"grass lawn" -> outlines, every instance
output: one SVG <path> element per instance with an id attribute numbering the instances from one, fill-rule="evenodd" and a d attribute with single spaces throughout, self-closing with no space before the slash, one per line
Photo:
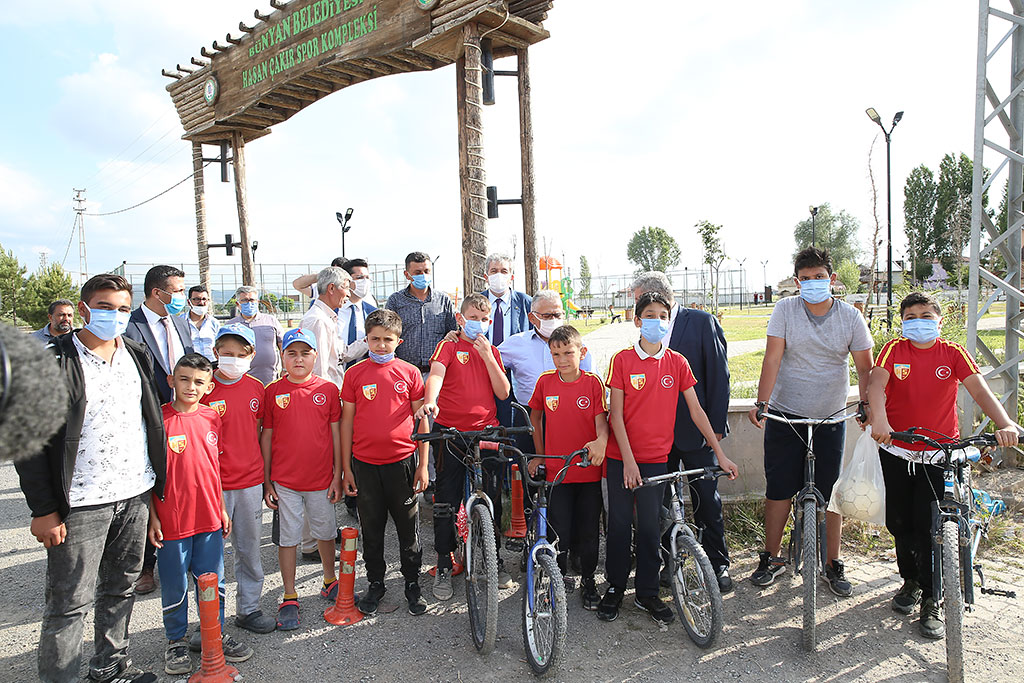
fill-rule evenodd
<path id="1" fill-rule="evenodd" d="M 589 318 L 581 317 L 577 319 L 571 319 L 566 322 L 577 329 L 581 335 L 585 335 L 609 324 L 609 317 L 602 317 L 594 316 Z"/>
<path id="2" fill-rule="evenodd" d="M 729 359 L 730 382 L 734 384 L 740 382 L 755 381 L 759 380 L 762 363 L 764 358 L 764 351 L 757 351 L 735 356 Z"/>

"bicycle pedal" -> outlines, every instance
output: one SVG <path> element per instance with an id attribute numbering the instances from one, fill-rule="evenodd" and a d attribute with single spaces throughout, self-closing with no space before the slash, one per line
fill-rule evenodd
<path id="1" fill-rule="evenodd" d="M 518 538 L 505 538 L 505 549 L 511 552 L 522 552 L 525 547 L 525 544 L 523 540 Z"/>
<path id="2" fill-rule="evenodd" d="M 981 587 L 981 592 L 984 594 L 1006 597 L 1012 599 L 1016 599 L 1017 596 L 1015 591 L 1006 590 L 994 588 Z"/>

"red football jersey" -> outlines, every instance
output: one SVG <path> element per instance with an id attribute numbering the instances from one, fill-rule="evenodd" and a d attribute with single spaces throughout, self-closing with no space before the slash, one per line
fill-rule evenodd
<path id="1" fill-rule="evenodd" d="M 193 413 L 179 413 L 168 403 L 161 406 L 167 442 L 166 482 L 163 501 L 154 496 L 152 502 L 161 524 L 164 540 L 177 540 L 221 529 L 222 492 L 219 465 L 220 418 L 214 410 L 202 405 Z"/>
<path id="2" fill-rule="evenodd" d="M 202 400 L 217 412 L 221 419 L 220 444 L 221 448 L 220 463 L 222 485 L 224 490 L 238 490 L 262 484 L 264 480 L 264 467 L 259 442 L 258 422 L 263 418 L 265 387 L 259 380 L 249 375 L 244 375 L 235 382 L 225 383 L 214 375 L 214 390 Z"/>
<path id="3" fill-rule="evenodd" d="M 488 372 L 483 360 L 471 342 L 466 341 L 461 338 L 456 342 L 440 342 L 431 358 L 431 362 L 441 362 L 446 368 L 444 382 L 437 401 L 438 409 L 436 420 L 443 425 L 463 431 L 476 431 L 488 426 L 497 425 L 495 397 Z M 504 370 L 498 349 L 492 345 L 491 350 L 500 367 Z"/>
<path id="4" fill-rule="evenodd" d="M 411 364 L 396 358 L 382 365 L 367 359 L 347 369 L 341 393 L 342 401 L 354 404 L 352 455 L 363 462 L 378 465 L 395 463 L 405 459 L 415 451 L 416 445 L 411 438 L 414 428 L 412 402 L 424 398 L 424 386 L 421 372 Z"/>
<path id="5" fill-rule="evenodd" d="M 534 393 L 528 404 L 531 409 L 543 411 L 545 417 L 544 436 L 544 452 L 549 455 L 566 455 L 580 448 L 596 438 L 595 418 L 607 411 L 605 388 L 599 377 L 593 373 L 583 372 L 580 378 L 571 383 L 563 381 L 555 369 L 541 374 L 536 383 Z M 600 482 L 602 474 L 602 467 L 577 467 L 580 458 L 573 458 L 562 483 Z M 561 467 L 561 462 L 551 459 L 545 459 L 547 481 L 553 481 Z"/>
<path id="6" fill-rule="evenodd" d="M 875 365 L 889 371 L 890 377 L 885 388 L 888 419 L 893 431 L 905 431 L 911 427 L 924 427 L 953 438 L 959 437 L 956 403 L 957 384 L 971 375 L 979 372 L 978 366 L 961 345 L 940 338 L 928 349 L 917 348 L 906 337 L 887 342 L 878 355 Z M 894 441 L 896 445 L 911 450 L 932 450 L 924 443 L 910 444 Z M 935 434 L 924 432 L 925 436 L 935 438 Z"/>
<path id="7" fill-rule="evenodd" d="M 633 347 L 618 351 L 609 362 L 607 385 L 611 388 L 624 390 L 623 416 L 630 446 L 636 463 L 666 463 L 673 442 L 677 403 L 680 393 L 697 384 L 686 359 L 675 350 L 665 349 L 661 358 L 651 357 L 642 359 Z M 623 459 L 613 431 L 611 431 L 606 452 L 607 457 L 619 460 Z"/>
<path id="8" fill-rule="evenodd" d="M 333 442 L 330 425 L 340 421 L 341 405 L 336 384 L 312 374 L 303 384 L 296 384 L 284 377 L 268 385 L 265 390 L 263 428 L 273 430 L 271 438 L 271 479 L 295 491 L 319 491 L 329 488 L 333 477 Z"/>

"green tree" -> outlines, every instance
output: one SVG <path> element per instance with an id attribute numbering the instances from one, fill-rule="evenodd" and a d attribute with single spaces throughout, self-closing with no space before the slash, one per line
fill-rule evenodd
<path id="1" fill-rule="evenodd" d="M 650 271 L 657 271 L 666 272 L 679 263 L 681 252 L 677 242 L 668 232 L 658 227 L 644 227 L 633 234 L 627 246 L 627 258 L 637 266 L 637 272 Z"/>
<path id="2" fill-rule="evenodd" d="M 818 208 L 817 214 L 814 218 L 813 229 L 815 246 L 826 249 L 831 255 L 833 264 L 848 260 L 856 261 L 860 253 L 857 238 L 860 224 L 858 220 L 845 211 L 834 212 L 828 203 L 823 203 Z M 797 223 L 794 229 L 794 239 L 796 246 L 795 254 L 812 245 L 812 221 L 809 217 Z"/>
<path id="3" fill-rule="evenodd" d="M 922 280 L 931 275 L 932 268 L 930 261 L 935 255 L 935 220 L 937 197 L 937 185 L 932 171 L 923 164 L 911 171 L 904 185 L 904 216 L 905 232 L 908 245 L 908 254 L 911 260 L 914 280 Z"/>
<path id="4" fill-rule="evenodd" d="M 26 268 L 22 266 L 12 251 L 6 251 L 0 245 L 0 318 L 17 324 L 18 315 L 22 313 L 25 306 L 25 281 Z"/>
<path id="5" fill-rule="evenodd" d="M 580 297 L 589 299 L 591 295 L 591 287 L 592 275 L 588 260 L 585 255 L 580 255 L 580 273 L 579 277 L 580 281 Z"/>
<path id="6" fill-rule="evenodd" d="M 851 260 L 846 260 L 840 263 L 836 271 L 838 279 L 843 283 L 846 288 L 847 293 L 855 293 L 859 290 L 860 282 L 860 269 L 856 262 Z"/>
<path id="7" fill-rule="evenodd" d="M 293 311 L 295 307 L 295 301 L 288 296 L 279 296 L 276 302 L 276 305 L 281 312 L 287 313 Z"/>
<path id="8" fill-rule="evenodd" d="M 711 272 L 712 285 L 711 290 L 711 305 L 714 312 L 718 312 L 718 288 L 720 267 L 726 256 L 722 247 L 721 240 L 718 235 L 723 226 L 714 224 L 706 220 L 703 220 L 694 225 L 702 241 L 703 263 L 708 265 Z"/>
<path id="9" fill-rule="evenodd" d="M 68 299 L 74 301 L 77 297 L 77 290 L 73 285 L 71 276 L 58 264 L 51 264 L 45 268 L 31 275 L 28 280 L 25 287 L 24 306 L 19 306 L 19 313 L 21 317 L 34 326 L 41 326 L 48 320 L 47 309 L 52 302 L 61 299 Z"/>

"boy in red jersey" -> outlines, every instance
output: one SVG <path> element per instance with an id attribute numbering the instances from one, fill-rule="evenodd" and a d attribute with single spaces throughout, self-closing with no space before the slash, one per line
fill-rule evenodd
<path id="1" fill-rule="evenodd" d="M 672 444 L 678 395 L 683 393 L 694 423 L 713 450 L 720 466 L 734 479 L 738 472 L 735 464 L 725 456 L 693 388 L 696 383 L 686 358 L 663 345 L 671 312 L 671 303 L 659 292 L 646 292 L 638 299 L 635 306 L 635 324 L 642 332 L 634 347 L 617 352 L 610 360 L 607 383 L 611 391 L 609 418 L 612 436 L 607 445 L 605 465 L 608 493 L 608 525 L 606 543 L 606 575 L 610 585 L 598 606 L 598 618 L 612 622 L 618 615 L 631 566 L 631 547 L 634 507 L 636 515 L 635 550 L 636 559 L 635 604 L 660 624 L 670 623 L 675 615 L 659 598 L 660 542 L 660 518 L 664 486 L 649 487 L 633 491 L 647 477 L 666 473 L 668 455 Z"/>
<path id="2" fill-rule="evenodd" d="M 491 307 L 488 297 L 472 293 L 464 299 L 457 320 L 461 327 L 458 342 L 440 341 L 431 358 L 430 373 L 426 380 L 424 405 L 415 414 L 416 420 L 435 415 L 435 430 L 450 426 L 461 431 L 476 431 L 488 426 L 497 425 L 495 397 L 502 400 L 509 396 L 510 386 L 497 349 L 491 345 L 486 335 Z M 433 508 L 435 547 L 438 554 L 438 563 L 434 578 L 433 595 L 440 600 L 449 600 L 453 594 L 451 583 L 452 552 L 455 548 L 455 515 L 463 498 L 465 467 L 459 455 L 446 442 L 436 450 L 437 468 L 435 502 Z M 499 477 L 488 467 L 488 492 L 494 507 L 496 536 L 501 516 Z M 499 587 L 507 587 L 511 580 L 499 560 Z"/>
<path id="3" fill-rule="evenodd" d="M 348 368 L 342 390 L 341 447 L 345 494 L 356 497 L 363 535 L 364 557 L 369 587 L 356 605 L 366 615 L 374 615 L 385 592 L 384 534 L 389 513 L 395 524 L 399 540 L 402 573 L 405 580 L 405 594 L 410 615 L 424 614 L 426 607 L 418 582 L 422 555 L 417 533 L 419 521 L 417 495 L 426 488 L 428 480 L 427 443 L 419 444 L 418 466 L 414 457 L 417 447 L 410 437 L 418 424 L 420 432 L 428 432 L 426 420 L 414 421 L 414 414 L 423 404 L 423 382 L 421 373 L 416 367 L 395 357 L 395 350 L 401 342 L 402 322 L 398 314 L 388 309 L 377 309 L 366 317 L 365 328 L 370 357 Z"/>
<path id="4" fill-rule="evenodd" d="M 581 448 L 588 449 L 591 467 L 577 468 L 578 458 L 567 464 L 569 469 L 560 485 L 553 489 L 548 502 L 548 536 L 550 541 L 559 540 L 558 563 L 564 577 L 567 571 L 566 556 L 570 546 L 580 559 L 582 603 L 585 609 L 596 610 L 599 599 L 594 578 L 599 552 L 600 517 L 603 506 L 601 483 L 601 468 L 608 439 L 605 388 L 598 375 L 580 370 L 580 363 L 587 352 L 579 332 L 571 325 L 563 325 L 551 333 L 547 343 L 556 369 L 540 374 L 530 403 L 534 446 L 538 454 L 566 455 Z M 537 458 L 528 463 L 532 475 L 541 463 L 546 463 L 546 479 L 553 482 L 563 464 L 559 460 Z"/>
<path id="5" fill-rule="evenodd" d="M 235 626 L 257 633 L 269 633 L 277 627 L 275 619 L 262 613 L 259 606 L 264 580 L 260 551 L 262 532 L 264 465 L 259 443 L 259 435 L 263 418 L 264 384 L 247 373 L 255 353 L 255 334 L 248 326 L 232 323 L 221 327 L 216 336 L 213 351 L 217 361 L 213 389 L 203 401 L 218 413 L 222 422 L 220 465 L 224 502 L 232 523 L 234 554 L 234 573 L 237 581 Z"/>
<path id="6" fill-rule="evenodd" d="M 173 388 L 173 401 L 162 407 L 167 443 L 167 482 L 163 499 L 152 497 L 150 508 L 149 540 L 157 548 L 164 629 L 169 642 L 165 652 L 165 671 L 169 674 L 187 674 L 193 669 L 186 637 L 188 623 L 188 577 L 214 571 L 219 579 L 220 621 L 223 626 L 225 589 L 223 574 L 223 540 L 231 532 L 231 521 L 222 499 L 219 461 L 220 419 L 216 412 L 207 406 L 200 405 L 200 401 L 212 388 L 212 366 L 204 356 L 190 352 L 178 361 L 167 383 Z M 254 651 L 223 633 L 224 658 L 233 662 L 246 661 Z"/>
<path id="7" fill-rule="evenodd" d="M 944 489 L 941 451 L 930 450 L 926 444 L 909 444 L 893 440 L 890 433 L 920 426 L 923 435 L 935 438 L 940 434 L 955 439 L 959 437 L 956 402 L 958 384 L 962 382 L 975 401 L 997 426 L 996 439 L 1001 446 L 1012 446 L 1018 442 L 1018 428 L 991 392 L 974 361 L 962 346 L 940 338 L 941 308 L 934 298 L 919 292 L 911 292 L 901 303 L 902 337 L 885 343 L 870 374 L 868 392 L 871 411 L 872 437 L 884 446 L 879 451 L 886 491 L 886 527 L 894 537 L 898 568 L 904 583 L 890 604 L 894 611 L 909 615 L 920 599 L 921 603 L 919 627 L 923 637 L 940 639 L 945 635 L 939 607 L 933 597 L 931 540 L 932 505 Z"/>
<path id="8" fill-rule="evenodd" d="M 310 530 L 317 543 L 324 573 L 320 596 L 333 602 L 337 597 L 338 584 L 335 574 L 335 555 L 336 519 L 334 505 L 341 496 L 340 405 L 338 386 L 313 374 L 317 340 L 309 330 L 298 328 L 287 331 L 283 338 L 283 360 L 286 376 L 268 385 L 265 390 L 263 426 L 260 443 L 264 464 L 264 500 L 270 508 L 278 510 L 280 531 L 278 555 L 285 596 L 278 610 L 277 629 L 292 630 L 299 628 L 299 605 L 295 588 L 296 548 L 301 541 L 304 519 L 308 520 Z"/>

